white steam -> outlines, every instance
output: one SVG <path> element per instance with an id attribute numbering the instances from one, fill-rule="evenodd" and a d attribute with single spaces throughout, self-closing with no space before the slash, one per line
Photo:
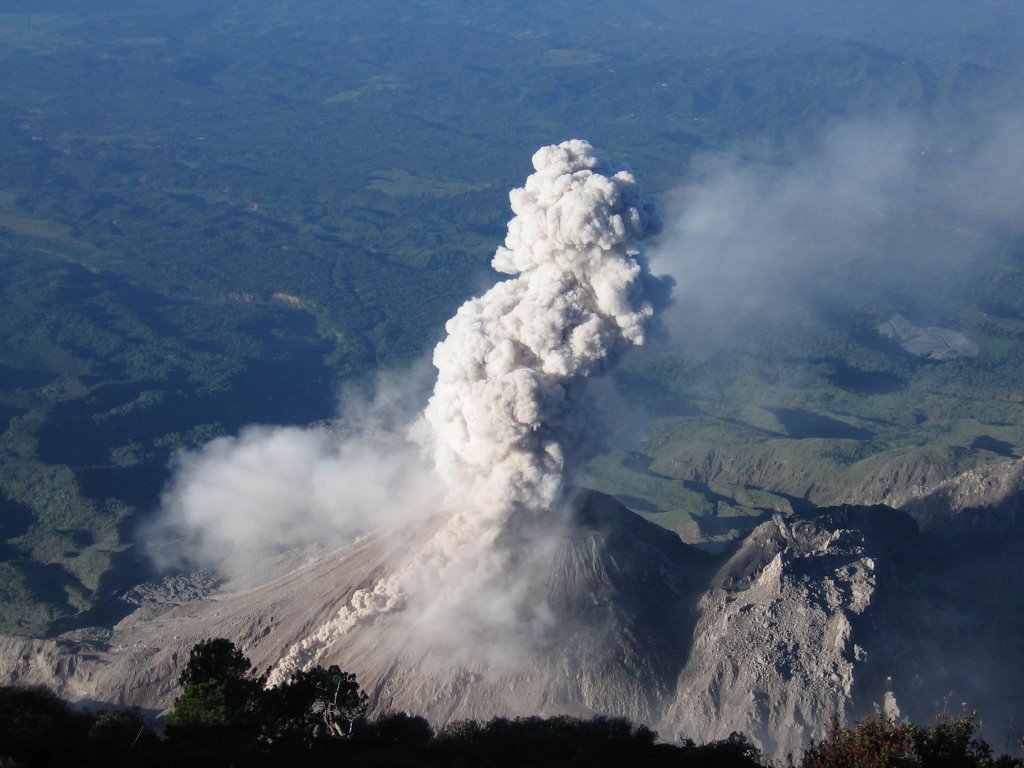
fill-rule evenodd
<path id="1" fill-rule="evenodd" d="M 346 394 L 346 418 L 327 427 L 247 427 L 236 437 L 218 437 L 196 452 L 181 452 L 174 457 L 172 480 L 163 493 L 161 515 L 144 533 L 150 555 L 162 567 L 190 564 L 215 567 L 234 582 L 247 582 L 266 576 L 268 564 L 278 555 L 314 544 L 337 546 L 376 530 L 436 514 L 445 492 L 429 460 L 404 434 L 410 418 L 407 402 L 416 398 L 418 371 L 406 372 L 404 384 L 380 377 L 372 403 L 353 391 Z"/>
<path id="2" fill-rule="evenodd" d="M 357 592 L 339 614 L 292 648 L 270 674 L 269 685 L 281 683 L 297 670 L 310 667 L 330 645 L 356 625 L 419 600 L 415 613 L 436 625 L 438 614 L 467 616 L 466 605 L 480 624 L 489 630 L 522 618 L 513 601 L 495 599 L 498 585 L 518 582 L 505 573 L 508 559 L 495 542 L 510 514 L 556 508 L 562 490 L 566 460 L 580 437 L 585 419 L 579 383 L 606 365 L 623 346 L 643 344 L 645 328 L 669 285 L 650 276 L 636 243 L 659 226 L 653 206 L 644 201 L 630 172 L 610 169 L 586 142 L 576 140 L 541 149 L 533 156 L 534 174 L 510 195 L 513 213 L 504 247 L 498 249 L 492 266 L 512 277 L 463 305 L 446 326 L 448 337 L 435 348 L 434 363 L 439 372 L 433 395 L 413 433 L 432 460 L 446 490 L 445 508 L 451 516 L 405 569 Z M 544 616 L 541 606 L 528 621 Z"/>
<path id="3" fill-rule="evenodd" d="M 436 482 L 416 455 L 408 452 L 403 462 L 396 461 L 393 453 L 379 453 L 356 441 L 341 441 L 327 429 L 272 428 L 250 427 L 237 438 L 224 437 L 214 440 L 199 451 L 179 458 L 165 508 L 181 531 L 188 531 L 189 549 L 195 559 L 211 562 L 219 560 L 240 566 L 250 562 L 256 567 L 267 554 L 300 546 L 331 533 L 348 539 L 405 518 L 415 506 L 429 514 L 440 499 Z M 240 570 L 230 575 L 247 575 Z"/>

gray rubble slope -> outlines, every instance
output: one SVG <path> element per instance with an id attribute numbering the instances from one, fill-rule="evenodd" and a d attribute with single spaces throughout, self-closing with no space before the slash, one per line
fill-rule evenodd
<path id="1" fill-rule="evenodd" d="M 379 708 L 422 713 L 436 723 L 455 719 L 563 713 L 625 715 L 639 722 L 654 722 L 674 695 L 674 679 L 688 657 L 694 621 L 691 608 L 714 569 L 714 558 L 636 516 L 608 497 L 591 494 L 567 531 L 562 529 L 541 563 L 534 563 L 533 599 L 546 601 L 555 621 L 515 661 L 502 658 L 448 659 L 423 647 L 410 654 L 381 642 L 380 635 L 390 635 L 388 617 L 331 652 L 330 659 L 356 672 Z M 513 551 L 517 542 L 505 542 Z"/>
<path id="2" fill-rule="evenodd" d="M 877 585 L 880 558 L 916 526 L 898 511 L 879 506 L 839 508 L 821 511 L 812 517 L 776 518 L 755 528 L 720 568 L 700 601 L 694 653 L 678 679 L 676 699 L 662 722 L 662 729 L 721 738 L 733 730 L 751 734 L 770 754 L 785 754 L 824 734 L 830 714 L 844 715 L 850 706 L 857 667 L 866 654 L 856 641 L 854 623 L 870 609 Z"/>
<path id="3" fill-rule="evenodd" d="M 424 715 L 438 725 L 453 719 L 560 713 L 620 715 L 654 726 L 664 738 L 716 739 L 736 729 L 752 736 L 772 755 L 781 756 L 824 734 L 832 714 L 855 717 L 893 700 L 907 714 L 927 722 L 944 696 L 978 702 L 992 722 L 1021 710 L 1021 597 L 1014 581 L 1022 561 L 1015 491 L 1022 467 L 1013 463 L 986 482 L 995 492 L 975 495 L 947 486 L 917 500 L 916 516 L 935 524 L 921 532 L 910 514 L 886 507 L 839 507 L 763 522 L 727 553 L 711 556 L 633 514 L 610 498 L 587 492 L 571 526 L 554 533 L 541 563 L 534 562 L 533 598 L 548 603 L 554 624 L 521 658 L 456 658 L 412 642 L 399 614 L 358 626 L 321 659 L 355 673 L 377 710 L 402 710 Z M 53 640 L 0 638 L 0 681 L 47 684 L 70 699 L 137 705 L 157 712 L 174 701 L 176 676 L 195 641 L 215 635 L 232 639 L 263 670 L 345 604 L 352 592 L 403 566 L 432 531 L 432 522 L 369 538 L 254 589 L 179 601 L 180 589 L 137 610 L 110 631 L 72 633 Z M 940 513 L 935 510 L 954 496 L 974 505 Z M 522 542 L 511 529 L 505 543 L 513 553 Z"/>

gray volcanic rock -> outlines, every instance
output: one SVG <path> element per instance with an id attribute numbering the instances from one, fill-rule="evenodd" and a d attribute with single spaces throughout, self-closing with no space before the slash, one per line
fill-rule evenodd
<path id="1" fill-rule="evenodd" d="M 555 533 L 555 542 L 535 566 L 537 573 L 531 592 L 535 601 L 546 601 L 554 621 L 516 658 L 451 658 L 428 647 L 409 654 L 392 642 L 382 642 L 396 617 L 385 617 L 331 651 L 329 660 L 354 671 L 372 696 L 378 710 L 392 709 L 420 713 L 436 723 L 455 719 L 564 713 L 625 715 L 640 722 L 654 722 L 674 696 L 674 680 L 688 656 L 693 629 L 692 606 L 713 572 L 715 558 L 680 541 L 677 536 L 642 520 L 608 497 L 588 493 L 570 526 Z M 518 542 L 506 542 L 514 550 Z"/>
<path id="2" fill-rule="evenodd" d="M 896 340 L 908 353 L 934 360 L 944 360 L 959 357 L 975 357 L 980 353 L 980 346 L 960 332 L 950 329 L 933 326 L 922 327 L 916 326 L 901 315 L 897 314 L 877 327 L 881 335 Z"/>
<path id="3" fill-rule="evenodd" d="M 718 739 L 737 729 L 749 734 L 772 755 L 783 756 L 826 734 L 831 715 L 855 717 L 886 705 L 927 722 L 935 713 L 934 701 L 950 694 L 993 708 L 1002 699 L 998 716 L 1020 705 L 1022 602 L 1010 582 L 1001 590 L 992 586 L 1017 575 L 1023 555 L 1020 535 L 970 539 L 948 527 L 970 509 L 948 514 L 943 525 L 921 533 L 909 514 L 886 507 L 838 507 L 764 521 L 722 555 L 711 556 L 635 515 L 608 497 L 585 491 L 570 523 L 549 528 L 529 520 L 507 528 L 500 543 L 512 558 L 529 558 L 529 598 L 546 609 L 550 622 L 535 632 L 523 630 L 528 642 L 503 643 L 457 654 L 422 640 L 399 611 L 357 625 L 319 659 L 354 672 L 371 699 L 373 711 L 401 710 L 422 715 L 439 725 L 455 719 L 562 713 L 623 716 L 655 727 L 664 738 Z M 48 684 L 68 699 L 136 704 L 158 712 L 174 701 L 177 675 L 193 643 L 215 635 L 234 640 L 259 669 L 265 669 L 344 606 L 354 592 L 405 566 L 438 525 L 433 521 L 366 539 L 252 590 L 203 596 L 205 580 L 137 590 L 145 605 L 109 632 L 67 634 L 55 640 L 0 639 L 0 681 Z M 1004 512 L 988 510 L 994 522 L 1005 521 Z"/>
<path id="4" fill-rule="evenodd" d="M 855 623 L 869 611 L 876 589 L 880 559 L 916 528 L 911 521 L 897 511 L 879 506 L 866 508 L 848 507 L 823 510 L 813 517 L 775 518 L 753 530 L 719 569 L 710 588 L 701 599 L 694 650 L 676 685 L 677 697 L 660 724 L 662 732 L 696 733 L 705 738 L 722 738 L 737 730 L 752 736 L 771 754 L 782 755 L 799 749 L 811 739 L 824 737 L 830 715 L 844 715 L 849 709 L 857 667 L 866 654 L 857 642 Z"/>

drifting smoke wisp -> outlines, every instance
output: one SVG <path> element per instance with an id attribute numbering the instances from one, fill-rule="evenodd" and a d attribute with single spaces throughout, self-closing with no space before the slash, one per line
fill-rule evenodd
<path id="1" fill-rule="evenodd" d="M 1024 195 L 1024 148 L 1019 140 L 1024 113 L 989 114 L 984 125 L 969 124 L 966 116 L 938 127 L 908 115 L 872 120 L 849 120 L 830 126 L 788 166 L 718 155 L 702 154 L 692 160 L 685 184 L 666 200 L 666 234 L 651 260 L 656 269 L 686 277 L 668 322 L 675 338 L 721 351 L 748 344 L 747 334 L 776 322 L 791 322 L 796 305 L 877 313 L 883 319 L 896 312 L 919 317 L 924 324 L 944 322 L 941 312 L 979 281 L 983 269 L 993 269 L 993 255 L 1013 244 L 1021 232 L 1019 212 Z"/>
<path id="2" fill-rule="evenodd" d="M 451 516 L 405 569 L 357 592 L 337 616 L 292 648 L 270 674 L 271 686 L 314 664 L 323 652 L 355 625 L 419 601 L 415 614 L 436 626 L 438 615 L 472 617 L 490 630 L 523 618 L 508 594 L 517 580 L 505 570 L 509 562 L 494 544 L 509 516 L 519 511 L 545 511 L 558 507 L 566 464 L 585 422 L 581 382 L 605 366 L 625 346 L 643 344 L 646 325 L 668 293 L 669 283 L 651 277 L 636 243 L 656 230 L 659 222 L 653 206 L 642 198 L 632 174 L 610 169 L 586 142 L 576 140 L 541 149 L 533 156 L 534 174 L 510 195 L 513 213 L 504 247 L 499 248 L 492 263 L 496 270 L 514 276 L 464 304 L 446 326 L 448 336 L 434 351 L 437 381 L 423 418 L 414 430 L 430 457 L 447 491 L 445 506 Z M 504 600 L 488 587 L 503 584 Z M 544 613 L 542 605 L 527 621 Z"/>
<path id="3" fill-rule="evenodd" d="M 346 392 L 344 426 L 288 427 L 249 426 L 236 437 L 219 437 L 195 452 L 181 452 L 174 457 L 172 479 L 163 493 L 161 515 L 144 534 L 150 556 L 163 568 L 186 564 L 214 567 L 234 582 L 244 584 L 265 576 L 276 556 L 312 545 L 337 546 L 377 530 L 436 514 L 445 492 L 427 456 L 402 433 L 412 417 L 407 403 L 420 400 L 420 371 L 406 371 L 401 384 L 395 378 L 379 377 L 372 402 L 355 392 Z"/>

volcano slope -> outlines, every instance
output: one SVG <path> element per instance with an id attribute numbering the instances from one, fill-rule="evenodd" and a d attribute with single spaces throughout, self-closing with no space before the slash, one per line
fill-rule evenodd
<path id="1" fill-rule="evenodd" d="M 426 635 L 399 610 L 360 624 L 328 648 L 318 662 L 354 671 L 376 710 L 419 713 L 439 725 L 456 719 L 563 713 L 619 715 L 656 727 L 662 738 L 716 739 L 738 729 L 755 738 L 770 755 L 784 755 L 825 734 L 832 714 L 849 719 L 885 706 L 926 722 L 950 695 L 984 706 L 990 725 L 1021 710 L 1020 675 L 1021 600 L 1017 589 L 994 590 L 988 580 L 1020 572 L 1019 536 L 994 535 L 1009 523 L 1015 526 L 1019 501 L 973 496 L 972 507 L 927 518 L 942 521 L 921 531 L 911 514 L 882 506 L 845 506 L 765 521 L 728 552 L 713 556 L 640 518 L 607 496 L 581 491 L 568 523 L 537 534 L 529 520 L 507 528 L 500 546 L 529 562 L 529 599 L 544 606 L 550 620 L 519 636 L 452 644 L 459 632 Z M 347 602 L 354 591 L 403 566 L 437 522 L 370 537 L 255 589 L 188 598 L 151 589 L 152 598 L 110 631 L 71 634 L 52 640 L 3 639 L 0 645 L 0 679 L 8 683 L 45 683 L 72 700 L 137 705 L 157 712 L 173 702 L 178 674 L 193 643 L 217 635 L 235 640 L 258 669 L 270 668 L 296 642 Z M 919 500 L 914 512 L 949 501 L 949 488 Z M 1004 470 L 1021 474 L 1019 463 Z"/>

